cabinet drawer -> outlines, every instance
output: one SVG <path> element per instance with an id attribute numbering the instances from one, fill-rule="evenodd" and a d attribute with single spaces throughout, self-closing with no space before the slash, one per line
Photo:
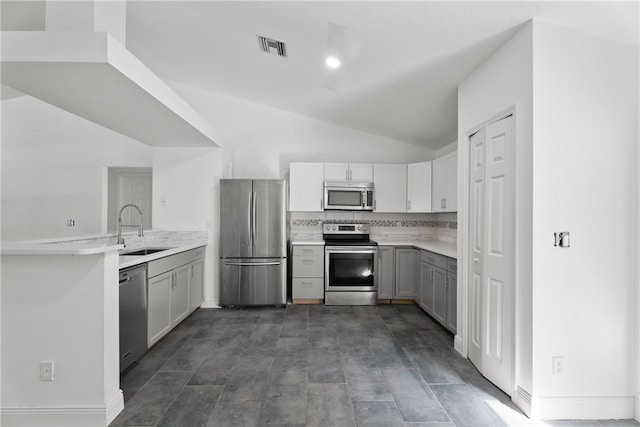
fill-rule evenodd
<path id="1" fill-rule="evenodd" d="M 422 250 L 421 255 L 421 260 L 430 264 L 446 269 L 447 265 L 447 257 L 442 255 L 431 252 L 430 251 Z"/>
<path id="2" fill-rule="evenodd" d="M 324 280 L 321 278 L 294 278 L 292 281 L 292 299 L 324 299 Z"/>
<path id="3" fill-rule="evenodd" d="M 456 273 L 457 273 L 457 259 L 451 258 L 447 258 L 447 262 L 446 269 L 451 272 Z"/>
<path id="4" fill-rule="evenodd" d="M 324 256 L 324 246 L 318 245 L 293 245 L 293 256 L 300 255 L 308 256 L 313 255 L 319 255 Z"/>
<path id="5" fill-rule="evenodd" d="M 292 273 L 292 277 L 317 277 L 321 278 L 324 277 L 324 256 L 315 256 L 293 256 Z"/>

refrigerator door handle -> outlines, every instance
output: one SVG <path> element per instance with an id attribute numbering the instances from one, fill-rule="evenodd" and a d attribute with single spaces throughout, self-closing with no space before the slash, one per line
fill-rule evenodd
<path id="1" fill-rule="evenodd" d="M 254 263 L 246 262 L 248 263 L 240 262 L 225 262 L 225 265 L 234 266 L 266 266 L 277 265 L 281 265 L 281 262 L 277 261 L 279 262 L 266 262 Z"/>
<path id="2" fill-rule="evenodd" d="M 247 215 L 248 222 L 248 226 L 250 237 L 253 241 L 253 229 L 252 208 L 252 192 L 249 192 L 249 198 L 247 208 L 248 206 L 248 217 Z"/>
<path id="3" fill-rule="evenodd" d="M 256 245 L 256 232 L 257 224 L 256 220 L 257 212 L 257 193 L 253 191 L 252 210 L 252 241 L 254 248 Z"/>

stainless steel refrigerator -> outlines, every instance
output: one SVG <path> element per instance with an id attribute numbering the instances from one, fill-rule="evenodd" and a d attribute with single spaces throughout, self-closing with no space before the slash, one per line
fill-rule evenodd
<path id="1" fill-rule="evenodd" d="M 225 306 L 234 305 L 277 305 L 286 304 L 286 274 L 287 270 L 286 233 L 286 186 L 284 180 L 223 179 L 220 182 L 220 304 Z"/>

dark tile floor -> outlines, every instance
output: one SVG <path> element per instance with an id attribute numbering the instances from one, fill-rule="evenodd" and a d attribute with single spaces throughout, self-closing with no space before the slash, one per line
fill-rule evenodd
<path id="1" fill-rule="evenodd" d="M 110 426 L 206 426 L 211 427 L 240 426 L 400 426 L 427 427 L 532 425 L 513 405 L 508 397 L 480 375 L 473 365 L 453 350 L 453 338 L 415 305 L 382 305 L 374 307 L 328 307 L 321 305 L 291 305 L 286 308 L 200 309 L 154 346 L 141 361 L 122 375 L 121 384 L 125 397 L 125 409 Z M 633 421 L 608 425 L 594 420 L 559 426 L 639 426 Z"/>

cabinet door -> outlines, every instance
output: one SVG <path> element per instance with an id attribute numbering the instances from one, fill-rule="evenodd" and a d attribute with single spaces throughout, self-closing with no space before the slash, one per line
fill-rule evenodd
<path id="1" fill-rule="evenodd" d="M 378 299 L 390 299 L 393 297 L 393 293 L 395 277 L 395 273 L 394 268 L 395 264 L 394 247 L 388 246 L 378 246 Z"/>
<path id="2" fill-rule="evenodd" d="M 420 291 L 419 304 L 427 313 L 431 314 L 433 310 L 433 286 L 430 265 L 424 262 L 421 262 L 420 271 Z"/>
<path id="3" fill-rule="evenodd" d="M 324 170 L 324 163 L 297 163 L 295 162 L 290 164 L 289 183 L 290 200 L 289 207 L 289 211 L 313 211 L 318 212 L 323 211 Z"/>
<path id="4" fill-rule="evenodd" d="M 374 209 L 377 212 L 406 212 L 407 200 L 407 167 L 403 164 L 374 164 L 374 192 L 375 196 Z"/>
<path id="5" fill-rule="evenodd" d="M 431 196 L 432 186 L 432 166 L 431 162 L 407 164 L 407 212 L 431 212 L 432 194 Z"/>
<path id="6" fill-rule="evenodd" d="M 457 274 L 453 273 L 447 273 L 447 321 L 446 327 L 450 331 L 455 334 L 457 331 Z"/>
<path id="7" fill-rule="evenodd" d="M 359 182 L 373 182 L 373 164 L 357 163 L 355 164 L 349 164 L 349 175 L 350 181 Z"/>
<path id="8" fill-rule="evenodd" d="M 324 181 L 349 181 L 349 164 L 345 163 L 324 163 Z"/>
<path id="9" fill-rule="evenodd" d="M 395 278 L 394 297 L 401 298 L 412 298 L 414 290 L 414 282 L 413 278 L 414 274 L 413 261 L 413 249 L 405 248 L 396 248 L 395 253 Z"/>
<path id="10" fill-rule="evenodd" d="M 148 346 L 150 347 L 166 334 L 171 328 L 171 294 L 173 282 L 173 274 L 171 271 L 154 277 L 148 280 Z"/>
<path id="11" fill-rule="evenodd" d="M 189 286 L 189 312 L 193 311 L 202 304 L 203 300 L 204 270 L 204 258 L 193 261 L 189 266 L 190 271 Z"/>
<path id="12" fill-rule="evenodd" d="M 433 286 L 433 310 L 432 314 L 434 318 L 444 326 L 446 326 L 447 320 L 447 274 L 445 270 L 438 267 L 430 266 Z"/>
<path id="13" fill-rule="evenodd" d="M 446 159 L 441 158 L 433 161 L 432 178 L 432 212 L 441 212 L 445 211 L 446 191 Z"/>
<path id="14" fill-rule="evenodd" d="M 457 160 L 458 160 L 457 151 L 446 158 L 445 175 L 445 210 L 448 212 L 457 212 L 457 173 L 458 169 Z"/>
<path id="15" fill-rule="evenodd" d="M 413 292 L 413 298 L 418 304 L 420 300 L 420 285 L 421 281 L 420 266 L 420 249 L 413 249 L 412 254 L 412 264 L 414 271 L 413 282 L 414 280 L 413 287 L 414 287 Z"/>
<path id="16" fill-rule="evenodd" d="M 175 325 L 183 320 L 189 313 L 189 286 L 190 270 L 189 265 L 184 265 L 173 270 L 174 275 L 173 286 L 171 296 L 171 311 L 172 325 Z"/>

